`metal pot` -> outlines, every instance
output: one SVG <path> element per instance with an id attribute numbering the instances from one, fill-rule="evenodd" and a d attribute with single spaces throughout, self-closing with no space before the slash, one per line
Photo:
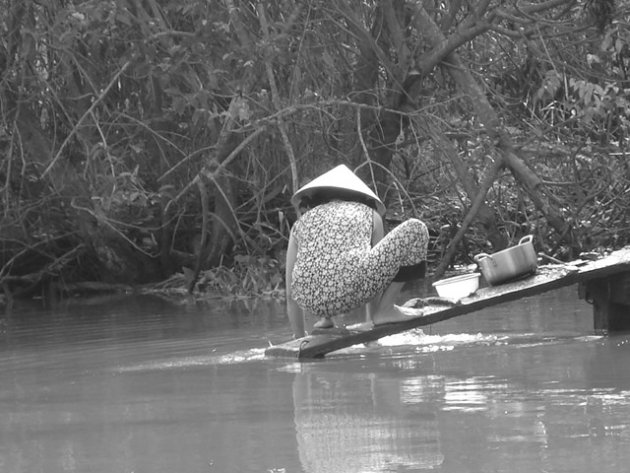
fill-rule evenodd
<path id="1" fill-rule="evenodd" d="M 496 285 L 507 281 L 536 271 L 537 267 L 537 255 L 532 244 L 533 236 L 527 235 L 521 239 L 517 245 L 508 248 L 497 252 L 491 255 L 483 253 L 476 255 L 474 259 L 487 282 L 491 285 Z"/>

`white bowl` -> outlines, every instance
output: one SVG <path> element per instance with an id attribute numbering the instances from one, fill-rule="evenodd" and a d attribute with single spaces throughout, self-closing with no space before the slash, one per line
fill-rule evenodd
<path id="1" fill-rule="evenodd" d="M 472 294 L 478 289 L 480 273 L 470 273 L 449 278 L 437 281 L 432 284 L 435 288 L 439 296 L 454 300 L 458 300 Z"/>

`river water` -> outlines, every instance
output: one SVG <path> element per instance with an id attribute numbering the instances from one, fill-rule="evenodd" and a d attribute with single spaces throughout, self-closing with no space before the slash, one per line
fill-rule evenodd
<path id="1" fill-rule="evenodd" d="M 197 304 L 169 302 L 151 295 L 65 302 L 52 309 L 24 305 L 0 317 L 0 472 L 5 473 L 174 473 L 412 472 L 430 470 L 438 472 L 580 473 L 626 471 L 630 462 L 630 334 L 604 335 L 592 331 L 592 308 L 578 298 L 575 286 L 499 306 L 384 339 L 377 344 L 350 348 L 313 362 L 265 358 L 264 348 L 290 337 L 283 306 L 275 302 Z"/>

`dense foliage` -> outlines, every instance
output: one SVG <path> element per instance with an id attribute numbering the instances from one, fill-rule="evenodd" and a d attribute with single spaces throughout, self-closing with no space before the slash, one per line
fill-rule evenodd
<path id="1" fill-rule="evenodd" d="M 0 281 L 7 294 L 30 293 L 53 283 L 55 288 L 76 287 L 80 281 L 139 284 L 178 277 L 192 288 L 207 289 L 218 273 L 229 291 L 255 273 L 272 282 L 245 288 L 253 292 L 276 290 L 280 282 L 282 254 L 295 212 L 288 200 L 295 187 L 337 163 L 345 162 L 376 187 L 388 204 L 390 225 L 410 215 L 422 217 L 432 230 L 432 263 L 438 273 L 454 260 L 464 261 L 477 251 L 498 249 L 532 232 L 539 250 L 565 258 L 594 247 L 618 247 L 628 243 L 630 188 L 626 143 L 629 129 L 630 3 L 626 0 L 443 1 L 281 0 L 277 2 L 234 0 L 0 0 Z"/>

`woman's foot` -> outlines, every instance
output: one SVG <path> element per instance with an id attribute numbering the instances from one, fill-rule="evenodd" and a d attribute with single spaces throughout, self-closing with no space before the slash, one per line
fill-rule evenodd
<path id="1" fill-rule="evenodd" d="M 332 328 L 334 327 L 334 323 L 332 321 L 330 317 L 323 317 L 315 323 L 313 327 L 319 329 L 327 329 Z"/>

